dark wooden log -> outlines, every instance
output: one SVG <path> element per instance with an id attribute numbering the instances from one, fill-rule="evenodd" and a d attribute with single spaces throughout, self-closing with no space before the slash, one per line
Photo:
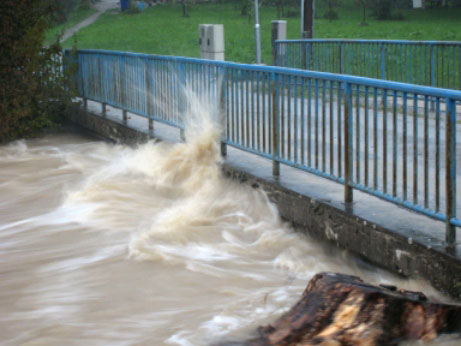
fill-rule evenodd
<path id="1" fill-rule="evenodd" d="M 231 343 L 227 345 L 267 346 L 312 345 L 335 346 L 364 346 L 397 345 L 400 341 L 413 340 L 433 341 L 440 333 L 461 333 L 461 305 L 442 304 L 428 301 L 425 295 L 419 292 L 400 290 L 392 286 L 375 286 L 364 283 L 360 278 L 342 274 L 322 273 L 316 275 L 309 283 L 300 300 L 293 308 L 274 323 L 259 329 L 259 337 L 242 343 Z"/>

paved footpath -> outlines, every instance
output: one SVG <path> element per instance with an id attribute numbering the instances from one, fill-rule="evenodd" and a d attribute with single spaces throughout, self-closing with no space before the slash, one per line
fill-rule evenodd
<path id="1" fill-rule="evenodd" d="M 81 29 L 95 22 L 99 17 L 101 15 L 110 9 L 114 9 L 120 6 L 120 0 L 100 0 L 94 4 L 94 8 L 98 11 L 92 15 L 81 22 L 67 29 L 64 33 L 62 37 L 61 42 L 63 42 L 72 36 Z"/>

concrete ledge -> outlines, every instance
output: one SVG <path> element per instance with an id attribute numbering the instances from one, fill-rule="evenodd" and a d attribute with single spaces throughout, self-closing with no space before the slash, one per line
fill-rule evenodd
<path id="1" fill-rule="evenodd" d="M 71 123 L 78 125 L 86 130 L 86 131 L 99 138 L 112 141 L 118 143 L 135 144 L 145 142 L 154 137 L 150 135 L 142 132 L 128 126 L 122 122 L 117 122 L 112 119 L 102 117 L 90 112 L 85 111 L 84 109 L 76 105 L 69 110 L 68 117 Z"/>
<path id="2" fill-rule="evenodd" d="M 370 262 L 405 276 L 420 277 L 429 281 L 434 287 L 456 299 L 461 300 L 461 251 L 459 246 L 452 250 L 447 250 L 443 242 L 443 232 L 430 229 L 435 226 L 441 228 L 443 224 L 401 209 L 389 203 L 377 201 L 376 203 L 384 203 L 382 215 L 377 216 L 358 208 L 349 207 L 329 199 L 323 199 L 301 187 L 274 178 L 266 172 L 262 174 L 252 168 L 253 164 L 253 156 L 249 165 L 226 160 L 223 166 L 225 176 L 266 191 L 271 201 L 275 203 L 282 217 L 293 224 L 295 228 L 316 238 L 333 243 L 358 255 Z M 146 130 L 126 125 L 115 117 L 108 119 L 76 107 L 69 115 L 69 120 L 94 135 L 117 142 L 131 144 L 141 143 L 153 138 L 153 134 Z M 399 212 L 406 213 L 407 223 L 400 223 L 393 220 L 400 217 Z M 376 199 L 367 195 L 364 204 L 370 199 Z M 422 231 L 425 225 L 431 233 Z M 308 173 L 300 172 L 305 177 Z"/>

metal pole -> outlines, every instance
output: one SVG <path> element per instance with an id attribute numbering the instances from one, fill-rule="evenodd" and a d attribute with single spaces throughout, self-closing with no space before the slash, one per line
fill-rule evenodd
<path id="1" fill-rule="evenodd" d="M 446 101 L 447 112 L 446 117 L 446 189 L 446 241 L 449 247 L 454 247 L 456 240 L 456 230 L 455 226 L 451 224 L 451 219 L 456 217 L 456 109 L 455 100 L 448 98 Z"/>
<path id="2" fill-rule="evenodd" d="M 278 177 L 280 176 L 280 164 L 279 157 L 280 153 L 279 140 L 280 140 L 279 135 L 279 127 L 280 119 L 278 99 L 278 92 L 277 75 L 273 75 L 271 84 L 272 104 L 272 146 L 273 168 L 273 176 Z"/>
<path id="3" fill-rule="evenodd" d="M 304 3 L 302 9 L 303 9 L 302 20 L 302 29 L 301 35 L 303 39 L 312 39 L 314 36 L 314 28 L 315 6 L 315 0 L 301 0 L 305 2 Z"/>
<path id="4" fill-rule="evenodd" d="M 255 35 L 256 55 L 256 64 L 261 64 L 261 53 L 260 34 L 259 18 L 258 5 L 258 0 L 255 0 L 254 4 L 255 8 Z"/>
<path id="5" fill-rule="evenodd" d="M 345 107 L 345 116 L 344 128 L 345 148 L 344 153 L 345 157 L 344 162 L 345 167 L 344 174 L 344 197 L 345 203 L 353 203 L 353 189 L 351 185 L 352 178 L 353 172 L 353 165 L 352 161 L 353 153 L 353 143 L 352 132 L 353 128 L 352 113 L 351 86 L 349 83 L 345 83 L 344 101 Z"/>
<path id="6" fill-rule="evenodd" d="M 300 37 L 303 38 L 304 26 L 304 0 L 300 0 L 301 4 L 301 12 L 300 33 Z"/>

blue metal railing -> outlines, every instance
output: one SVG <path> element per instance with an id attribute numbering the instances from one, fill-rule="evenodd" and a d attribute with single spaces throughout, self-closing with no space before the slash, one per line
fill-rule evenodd
<path id="1" fill-rule="evenodd" d="M 360 190 L 447 223 L 447 243 L 455 243 L 455 226 L 461 226 L 461 220 L 457 215 L 457 164 L 461 143 L 457 123 L 461 114 L 461 92 L 457 91 L 358 77 L 275 67 L 250 65 L 179 57 L 170 57 L 118 52 L 82 50 L 78 52 L 78 83 L 80 95 L 84 98 L 111 105 L 148 118 L 151 129 L 153 120 L 182 128 L 187 102 L 181 89 L 185 84 L 196 93 L 219 101 L 223 117 L 224 136 L 223 143 L 273 160 L 273 174 L 280 174 L 280 163 L 319 175 L 344 185 L 345 201 L 351 203 L 354 189 Z"/>
<path id="2" fill-rule="evenodd" d="M 421 41 L 381 40 L 352 40 L 330 39 L 312 39 L 308 40 L 283 40 L 275 42 L 275 65 L 279 66 L 327 72 L 382 79 L 414 84 L 461 90 L 461 42 Z"/>

